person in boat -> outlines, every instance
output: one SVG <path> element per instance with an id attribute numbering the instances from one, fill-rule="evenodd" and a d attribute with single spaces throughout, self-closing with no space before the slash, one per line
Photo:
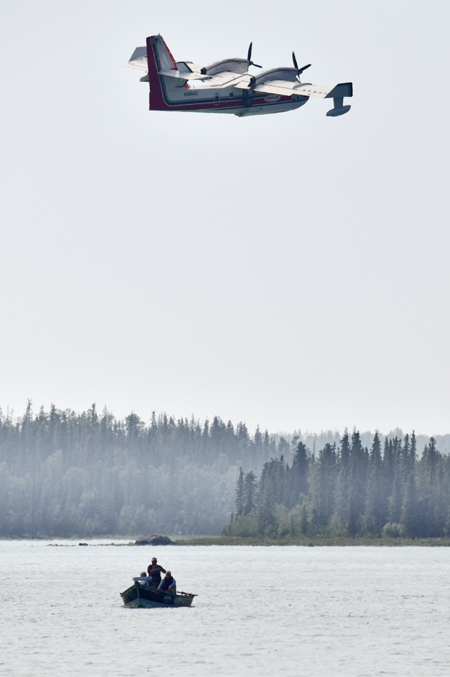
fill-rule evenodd
<path id="1" fill-rule="evenodd" d="M 134 577 L 132 581 L 137 582 L 143 585 L 146 585 L 148 581 L 147 574 L 145 571 L 143 572 L 141 572 L 139 577 Z"/>
<path id="2" fill-rule="evenodd" d="M 157 558 L 153 557 L 151 563 L 148 567 L 147 572 L 148 570 L 148 577 L 147 585 L 156 589 L 158 589 L 161 582 L 161 572 L 166 573 L 166 570 L 161 566 L 157 564 Z"/>
<path id="3" fill-rule="evenodd" d="M 176 581 L 172 576 L 170 571 L 167 571 L 163 579 L 158 588 L 158 591 L 163 592 L 169 592 L 176 595 Z"/>

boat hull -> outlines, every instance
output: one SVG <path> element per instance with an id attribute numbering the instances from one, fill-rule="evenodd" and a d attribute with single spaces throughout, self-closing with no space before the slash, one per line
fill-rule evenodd
<path id="1" fill-rule="evenodd" d="M 167 592 L 159 592 L 153 589 L 147 587 L 136 582 L 135 584 L 122 593 L 120 593 L 125 607 L 130 608 L 150 608 L 173 607 L 182 607 L 191 606 L 194 596 L 186 593 L 176 594 L 175 595 Z"/>

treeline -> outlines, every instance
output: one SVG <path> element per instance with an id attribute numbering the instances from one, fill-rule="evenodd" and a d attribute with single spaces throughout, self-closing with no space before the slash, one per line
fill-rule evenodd
<path id="1" fill-rule="evenodd" d="M 405 536 L 414 538 L 450 536 L 450 457 L 439 452 L 433 437 L 425 447 L 419 459 L 417 453 L 417 441 L 415 435 L 385 439 L 383 450 L 379 434 L 375 434 L 370 450 L 362 444 L 359 432 L 354 432 L 352 436 L 344 435 L 339 445 L 326 443 L 316 456 L 309 454 L 305 444 L 300 440 L 291 465 L 283 457 L 272 459 L 265 463 L 258 482 L 254 471 L 245 473 L 241 468 L 236 489 L 236 510 L 222 532 L 228 536 L 266 536 L 274 538 L 299 537 L 303 535 L 345 536 Z"/>
<path id="2" fill-rule="evenodd" d="M 42 409 L 35 415 L 29 402 L 25 412 L 18 420 L 0 413 L 0 536 L 54 536 L 122 534 L 126 535 L 159 533 L 180 534 L 219 534 L 233 507 L 235 482 L 240 467 L 260 469 L 265 461 L 278 454 L 289 454 L 290 444 L 260 431 L 251 436 L 245 424 L 226 423 L 218 417 L 206 422 L 153 415 L 147 425 L 134 413 L 119 421 L 106 409 L 99 413 L 95 406 L 80 414 L 52 406 L 49 412 Z"/>
<path id="3" fill-rule="evenodd" d="M 283 433 L 286 440 L 291 443 L 296 436 L 298 441 L 302 441 L 314 456 L 328 443 L 339 448 L 341 437 L 349 431 L 346 430 L 342 433 L 336 430 L 321 431 L 320 433 L 313 433 L 301 430 L 298 430 L 291 433 Z M 445 434 L 441 435 L 434 435 L 437 448 L 444 454 L 450 454 L 450 434 Z M 401 429 L 396 428 L 385 435 L 379 432 L 379 440 L 384 448 L 385 439 L 403 438 L 404 434 Z M 374 436 L 373 432 L 367 431 L 364 432 L 360 431 L 360 437 L 362 445 L 370 449 Z M 416 439 L 417 449 L 421 452 L 426 444 L 427 446 L 430 441 L 430 436 L 416 433 Z M 289 459 L 285 455 L 285 461 L 292 462 L 292 455 Z"/>
<path id="4" fill-rule="evenodd" d="M 437 451 L 435 439 L 428 440 L 421 458 L 417 459 L 415 436 L 387 438 L 375 434 L 370 451 L 363 445 L 369 434 L 345 434 L 339 444 L 326 442 L 319 453 L 314 453 L 318 436 L 295 435 L 282 437 L 258 430 L 252 436 L 243 422 L 235 426 L 215 417 L 212 422 L 152 415 L 147 424 L 135 412 L 120 421 L 106 409 L 99 413 L 94 405 L 82 414 L 54 407 L 34 413 L 30 402 L 21 418 L 0 414 L 0 536 L 58 536 L 145 535 L 153 533 L 219 535 L 236 502 L 236 512 L 225 529 L 225 534 L 281 536 L 323 533 L 368 534 L 405 534 L 415 537 L 449 535 L 450 458 Z M 322 433 L 322 439 L 335 439 L 336 433 Z M 306 438 L 312 440 L 309 450 L 305 444 Z"/>

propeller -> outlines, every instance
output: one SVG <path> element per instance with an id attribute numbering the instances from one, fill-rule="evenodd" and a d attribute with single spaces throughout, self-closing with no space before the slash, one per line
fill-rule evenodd
<path id="1" fill-rule="evenodd" d="M 252 50 L 252 43 L 253 45 L 252 41 L 249 46 L 247 59 L 249 63 L 249 66 L 253 66 L 252 65 L 259 68 L 261 68 L 263 67 L 255 63 L 251 60 Z"/>
<path id="2" fill-rule="evenodd" d="M 306 65 L 299 69 L 298 66 L 294 51 L 293 53 L 292 51 L 292 56 L 294 68 L 297 70 L 297 75 L 300 76 L 305 70 L 311 66 L 311 64 Z"/>

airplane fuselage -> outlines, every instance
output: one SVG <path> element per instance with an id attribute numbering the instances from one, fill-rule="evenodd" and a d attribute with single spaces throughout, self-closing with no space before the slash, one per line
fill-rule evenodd
<path id="1" fill-rule="evenodd" d="M 136 48 L 127 66 L 146 71 L 146 75 L 140 79 L 150 85 L 149 110 L 225 114 L 231 114 L 241 117 L 286 112 L 300 108 L 312 97 L 333 99 L 334 108 L 327 112 L 327 116 L 337 117 L 349 112 L 350 106 L 343 103 L 345 97 L 353 96 L 352 82 L 340 83 L 334 87 L 326 87 L 300 82 L 300 76 L 311 64 L 298 68 L 294 52 L 292 56 L 294 67 L 281 67 L 264 70 L 257 75 L 249 72 L 251 66 L 262 68 L 251 60 L 252 42 L 246 59 L 238 58 L 223 59 L 205 66 L 186 61 L 176 62 L 161 35 L 147 37 L 146 46 Z"/>
<path id="2" fill-rule="evenodd" d="M 296 109 L 302 106 L 308 101 L 309 97 L 294 96 L 290 97 L 270 94 L 265 96 L 257 95 L 252 95 L 245 91 L 240 96 L 234 87 L 216 89 L 208 87 L 198 87 L 180 88 L 174 93 L 162 83 L 161 88 L 165 106 L 164 110 L 200 112 L 227 114 L 233 114 L 241 117 L 251 115 L 285 112 Z M 150 109 L 155 109 L 152 105 L 152 93 L 150 90 Z"/>
<path id="3" fill-rule="evenodd" d="M 242 78 L 242 73 L 236 72 L 220 72 L 214 74 L 204 83 L 199 82 L 194 87 L 181 78 L 169 77 L 161 74 L 166 67 L 164 63 L 165 54 L 161 54 L 160 42 L 154 38 L 148 38 L 147 43 L 148 76 L 150 84 L 150 110 L 205 112 L 210 113 L 233 114 L 240 117 L 254 115 L 284 112 L 299 108 L 307 102 L 310 97 L 297 95 L 287 96 L 270 94 L 262 95 L 243 89 L 237 89 L 236 85 Z M 220 87 L 214 87 L 214 79 L 220 80 Z"/>

